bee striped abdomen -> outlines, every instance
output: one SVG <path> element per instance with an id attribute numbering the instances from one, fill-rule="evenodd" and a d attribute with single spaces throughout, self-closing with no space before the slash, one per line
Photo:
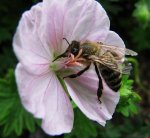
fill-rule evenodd
<path id="1" fill-rule="evenodd" d="M 122 78 L 121 77 L 121 73 L 120 73 L 109 68 L 105 66 L 101 65 L 100 66 L 100 71 L 102 76 L 107 84 L 112 90 L 116 92 L 120 89 L 121 85 Z"/>

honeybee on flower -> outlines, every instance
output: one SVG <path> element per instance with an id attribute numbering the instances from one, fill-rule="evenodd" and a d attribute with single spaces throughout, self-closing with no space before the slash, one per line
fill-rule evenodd
<path id="1" fill-rule="evenodd" d="M 64 133 L 68 133 L 72 130 L 74 118 L 73 110 L 71 105 L 70 98 L 71 98 L 85 115 L 90 119 L 96 121 L 103 126 L 105 126 L 106 121 L 111 119 L 119 99 L 119 92 L 115 92 L 108 86 L 103 77 L 101 76 L 103 88 L 100 99 L 101 105 L 97 99 L 97 92 L 99 81 L 93 65 L 89 66 L 88 70 L 78 77 L 73 79 L 71 78 L 62 78 L 73 73 L 73 74 L 85 68 L 85 59 L 72 54 L 72 55 L 54 61 L 55 58 L 63 53 L 67 49 L 68 43 L 62 39 L 66 37 L 68 42 L 74 41 L 83 43 L 88 40 L 92 42 L 102 42 L 103 44 L 114 45 L 125 49 L 124 43 L 117 33 L 110 31 L 110 21 L 105 11 L 101 5 L 94 0 L 42 0 L 44 1 L 34 6 L 23 14 L 21 18 L 13 40 L 14 51 L 19 61 L 15 71 L 18 90 L 23 106 L 36 117 L 42 119 L 42 127 L 45 132 L 50 135 L 58 135 Z M 67 89 L 66 91 L 59 80 L 63 81 Z M 124 60 L 124 54 L 122 54 L 120 59 Z"/>
<path id="2" fill-rule="evenodd" d="M 62 57 L 66 57 L 70 56 L 69 61 L 65 64 L 68 65 L 81 65 L 85 64 L 86 66 L 85 68 L 81 70 L 77 73 L 68 75 L 62 78 L 74 78 L 78 77 L 83 74 L 83 73 L 89 69 L 92 63 L 94 64 L 96 73 L 98 77 L 99 81 L 97 93 L 98 99 L 100 102 L 101 103 L 100 99 L 101 97 L 103 88 L 101 76 L 102 76 L 107 84 L 113 91 L 117 92 L 120 88 L 121 86 L 122 74 L 129 74 L 131 69 L 132 69 L 131 63 L 122 64 L 124 63 L 124 60 L 122 54 L 124 55 L 128 55 L 135 56 L 138 54 L 130 49 L 122 48 L 115 46 L 104 45 L 104 44 L 100 42 L 96 42 L 86 41 L 82 43 L 79 42 L 74 40 L 71 44 L 68 42 L 66 38 L 64 38 L 67 42 L 69 45 L 66 51 L 60 55 L 56 57 L 53 61 L 55 61 Z"/>

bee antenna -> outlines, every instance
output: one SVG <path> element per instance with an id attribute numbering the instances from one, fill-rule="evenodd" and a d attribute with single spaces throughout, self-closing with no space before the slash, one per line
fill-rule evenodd
<path id="1" fill-rule="evenodd" d="M 70 44 L 66 38 L 64 38 L 63 37 L 64 41 L 65 39 L 69 46 Z"/>

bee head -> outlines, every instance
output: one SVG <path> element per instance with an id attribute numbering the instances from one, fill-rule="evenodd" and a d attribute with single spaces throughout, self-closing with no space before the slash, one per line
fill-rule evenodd
<path id="1" fill-rule="evenodd" d="M 68 43 L 67 39 L 63 38 L 65 39 L 69 45 L 65 52 L 58 56 L 53 60 L 53 62 L 58 59 L 62 57 L 67 57 L 71 54 L 75 55 L 74 56 L 78 55 L 80 48 L 80 42 L 74 40 L 74 42 L 73 40 L 71 44 L 69 44 L 69 41 Z"/>
<path id="2" fill-rule="evenodd" d="M 70 53 L 76 56 L 77 55 L 78 55 L 80 48 L 80 42 L 76 41 L 72 41 L 72 43 L 70 45 Z"/>

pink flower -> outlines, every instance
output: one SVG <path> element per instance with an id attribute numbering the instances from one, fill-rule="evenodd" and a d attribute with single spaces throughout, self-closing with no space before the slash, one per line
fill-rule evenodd
<path id="1" fill-rule="evenodd" d="M 98 103 L 97 97 L 98 79 L 93 66 L 81 76 L 74 79 L 66 78 L 64 80 L 67 87 L 67 91 L 65 91 L 60 82 L 60 80 L 66 72 L 70 72 L 77 69 L 73 66 L 65 66 L 63 59 L 55 62 L 52 62 L 56 56 L 63 53 L 69 45 L 62 39 L 66 37 L 70 44 L 73 40 L 80 41 L 88 40 L 98 42 L 102 42 L 111 45 L 115 45 L 124 47 L 124 44 L 121 38 L 114 32 L 109 30 L 110 24 L 108 17 L 105 11 L 99 3 L 93 0 L 43 0 L 43 2 L 34 6 L 28 11 L 23 14 L 18 26 L 13 43 L 15 53 L 19 61 L 15 71 L 18 90 L 24 107 L 35 116 L 42 119 L 42 129 L 48 134 L 53 135 L 57 135 L 70 132 L 72 130 L 74 117 L 73 110 L 68 95 L 69 95 L 80 109 L 88 118 L 96 121 L 104 127 L 107 120 L 111 119 L 119 99 L 119 93 L 112 91 L 103 80 L 103 86 L 104 88 L 101 100 L 102 104 Z"/>

